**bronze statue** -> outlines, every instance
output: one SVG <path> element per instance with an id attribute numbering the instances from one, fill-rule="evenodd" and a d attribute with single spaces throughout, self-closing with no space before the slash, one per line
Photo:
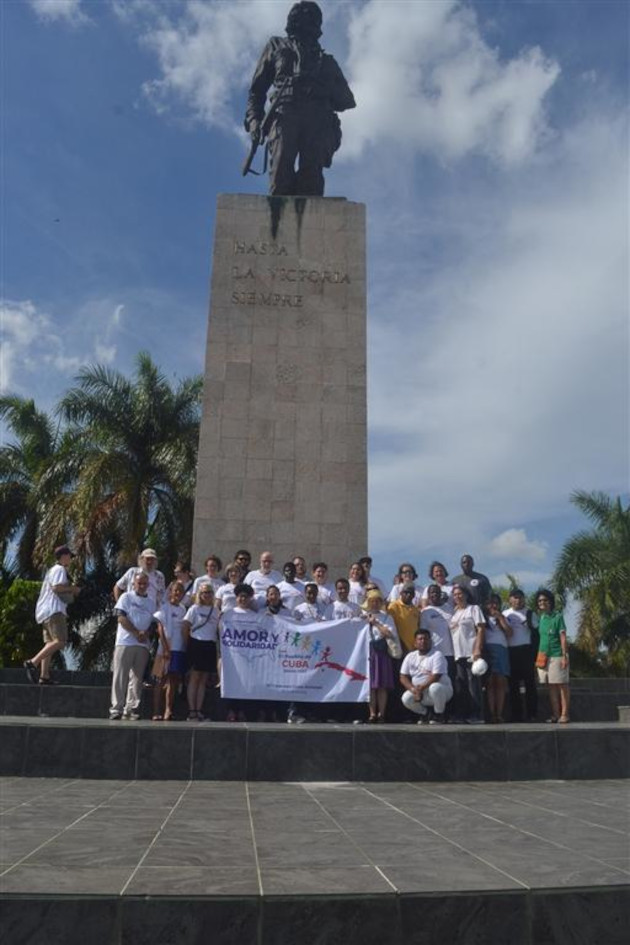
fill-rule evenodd
<path id="1" fill-rule="evenodd" d="M 269 158 L 270 183 L 269 190 L 270 195 L 322 196 L 324 192 L 323 168 L 331 166 L 333 156 L 341 142 L 341 127 L 337 112 L 356 107 L 355 99 L 339 66 L 333 56 L 325 53 L 320 45 L 322 14 L 318 4 L 309 0 L 301 0 L 290 9 L 286 27 L 287 38 L 273 35 L 265 46 L 255 71 L 250 88 L 244 125 L 251 137 L 251 149 L 243 168 L 243 175 L 249 172 L 256 149 L 265 140 Z M 273 85 L 269 109 L 265 116 L 265 106 L 268 90 Z"/>

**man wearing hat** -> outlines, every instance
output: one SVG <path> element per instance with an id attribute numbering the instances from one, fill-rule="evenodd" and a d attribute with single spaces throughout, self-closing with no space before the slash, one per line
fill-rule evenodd
<path id="1" fill-rule="evenodd" d="M 129 568 L 125 573 L 115 584 L 113 589 L 114 601 L 118 601 L 121 595 L 134 590 L 134 580 L 137 574 L 144 572 L 149 577 L 148 596 L 156 607 L 160 607 L 165 595 L 165 578 L 162 572 L 157 569 L 158 558 L 156 552 L 151 548 L 145 548 L 139 556 L 137 566 Z"/>
<path id="2" fill-rule="evenodd" d="M 67 604 L 79 594 L 80 588 L 70 581 L 67 570 L 74 555 L 66 544 L 55 548 L 56 564 L 47 571 L 36 605 L 35 617 L 37 622 L 43 625 L 43 633 L 44 647 L 34 656 L 23 663 L 30 681 L 44 685 L 51 685 L 50 672 L 50 664 L 54 653 L 65 648 L 67 641 Z"/>

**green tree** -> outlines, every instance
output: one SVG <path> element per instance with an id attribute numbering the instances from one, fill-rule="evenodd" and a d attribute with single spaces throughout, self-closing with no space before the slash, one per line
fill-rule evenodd
<path id="1" fill-rule="evenodd" d="M 630 653 L 630 506 L 622 503 L 621 498 L 612 498 L 601 492 L 577 491 L 571 497 L 571 501 L 592 522 L 593 528 L 578 533 L 566 542 L 558 558 L 552 581 L 553 588 L 564 598 L 569 594 L 575 597 L 580 607 L 578 623 L 577 646 L 594 657 L 602 646 L 607 647 L 611 663 L 625 663 Z"/>
<path id="2" fill-rule="evenodd" d="M 117 556 L 132 563 L 143 544 L 153 544 L 167 560 L 172 561 L 180 551 L 188 553 L 191 543 L 202 377 L 187 378 L 173 388 L 146 352 L 137 355 L 135 375 L 130 381 L 120 373 L 101 366 L 87 367 L 79 373 L 76 384 L 61 401 L 59 409 L 75 445 L 71 455 L 65 457 L 73 478 L 72 515 L 75 524 L 77 549 L 84 561 L 91 560 L 98 571 L 110 567 Z"/>
<path id="3" fill-rule="evenodd" d="M 63 433 L 56 429 L 52 419 L 45 413 L 37 409 L 33 400 L 7 395 L 0 398 L 0 415 L 14 436 L 14 441 L 0 447 L 0 546 L 5 569 L 22 578 L 39 578 L 45 558 L 49 555 L 52 547 L 64 540 L 66 522 L 65 477 L 63 464 L 58 462 L 60 454 L 66 450 L 68 442 Z"/>
<path id="4" fill-rule="evenodd" d="M 41 586 L 39 581 L 28 581 L 17 578 L 8 585 L 0 584 L 0 666 L 21 665 L 23 661 L 41 648 L 42 642 L 42 632 L 35 620 L 35 607 Z"/>

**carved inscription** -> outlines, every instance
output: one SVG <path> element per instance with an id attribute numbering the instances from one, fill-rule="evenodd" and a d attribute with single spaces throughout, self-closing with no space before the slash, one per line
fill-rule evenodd
<path id="1" fill-rule="evenodd" d="M 234 255 L 271 255 L 284 256 L 288 255 L 286 247 L 275 243 L 260 242 L 249 242 L 234 240 Z"/>
<path id="2" fill-rule="evenodd" d="M 301 308 L 303 304 L 303 296 L 299 295 L 292 295 L 276 293 L 269 293 L 243 292 L 233 291 L 231 297 L 232 304 L 237 305 L 256 305 L 276 307 L 280 307 Z"/>
<path id="3" fill-rule="evenodd" d="M 280 308 L 302 308 L 304 297 L 297 288 L 300 284 L 323 285 L 334 285 L 349 284 L 351 280 L 348 274 L 337 270 L 325 270 L 280 266 L 270 266 L 267 270 L 272 282 L 295 284 L 296 288 L 283 291 L 268 292 L 262 291 L 257 292 L 246 289 L 256 280 L 256 273 L 253 267 L 254 257 L 263 256 L 289 256 L 286 245 L 259 241 L 253 242 L 234 240 L 233 247 L 233 255 L 251 257 L 252 266 L 243 260 L 244 265 L 234 265 L 231 272 L 233 283 L 231 297 L 231 305 L 256 305 Z"/>
<path id="4" fill-rule="evenodd" d="M 307 281 L 314 284 L 322 283 L 339 284 L 350 284 L 350 279 L 347 274 L 336 271 L 324 271 L 300 269 L 280 268 L 270 268 L 269 271 L 274 280 L 298 283 Z"/>

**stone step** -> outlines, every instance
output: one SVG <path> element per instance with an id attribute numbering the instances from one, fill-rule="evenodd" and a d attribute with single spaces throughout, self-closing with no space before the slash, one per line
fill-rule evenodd
<path id="1" fill-rule="evenodd" d="M 363 726 L 218 723 L 168 723 L 4 717 L 0 719 L 0 774 L 14 776 L 105 779 L 277 781 L 485 781 L 623 778 L 630 776 L 630 725 L 620 723 L 572 723 L 568 725 L 531 724 L 480 726 L 453 725 L 439 726 L 394 725 Z"/>
<path id="2" fill-rule="evenodd" d="M 23 672 L 15 683 L 0 682 L 0 715 L 21 716 L 41 716 L 83 718 L 105 718 L 108 714 L 110 698 L 110 686 L 96 683 L 67 685 L 41 686 L 25 683 Z M 571 689 L 571 716 L 573 721 L 586 722 L 615 722 L 620 719 L 619 706 L 628 704 L 630 694 L 622 691 L 594 691 Z M 216 689 L 208 689 L 203 713 L 216 721 L 225 719 L 226 708 Z M 539 718 L 542 721 L 551 715 L 547 690 L 539 689 Z M 152 689 L 144 689 L 140 714 L 143 718 L 150 719 L 152 712 Z M 188 713 L 185 697 L 181 694 L 176 700 L 175 711 L 178 718 L 185 718 Z M 362 705 L 348 708 L 348 718 L 363 718 L 367 712 Z M 392 699 L 390 706 L 393 721 L 402 721 L 403 714 Z M 245 713 L 249 722 L 257 718 L 258 711 L 256 702 Z"/>

